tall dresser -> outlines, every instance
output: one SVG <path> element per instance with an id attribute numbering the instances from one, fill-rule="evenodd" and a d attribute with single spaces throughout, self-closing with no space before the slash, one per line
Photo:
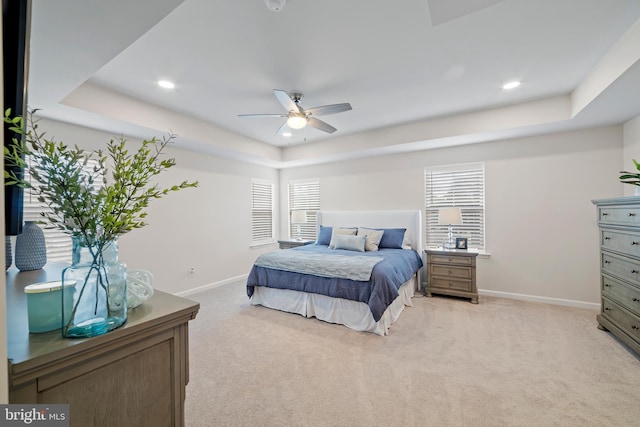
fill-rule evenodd
<path id="1" fill-rule="evenodd" d="M 601 299 L 601 312 L 597 317 L 600 329 L 608 330 L 636 352 L 640 354 L 640 197 L 624 197 L 612 199 L 594 200 L 593 203 L 597 206 L 600 241 Z"/>

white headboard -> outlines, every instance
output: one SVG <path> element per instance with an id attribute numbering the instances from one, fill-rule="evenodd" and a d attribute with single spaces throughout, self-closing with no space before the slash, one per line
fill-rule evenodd
<path id="1" fill-rule="evenodd" d="M 320 225 L 335 227 L 356 227 L 379 228 L 406 228 L 405 237 L 410 243 L 412 248 L 415 249 L 422 257 L 422 219 L 421 210 L 384 210 L 382 211 L 318 211 L 317 216 L 317 232 L 319 232 Z"/>

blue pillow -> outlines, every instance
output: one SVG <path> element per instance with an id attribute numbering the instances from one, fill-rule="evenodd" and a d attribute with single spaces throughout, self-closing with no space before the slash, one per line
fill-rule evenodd
<path id="1" fill-rule="evenodd" d="M 382 238 L 379 244 L 379 248 L 402 249 L 402 245 L 404 240 L 404 237 L 406 230 L 405 228 L 385 228 Z"/>
<path id="2" fill-rule="evenodd" d="M 317 237 L 316 244 L 323 245 L 329 245 L 330 243 L 331 238 L 332 234 L 332 227 L 328 227 L 320 225 L 320 230 Z"/>

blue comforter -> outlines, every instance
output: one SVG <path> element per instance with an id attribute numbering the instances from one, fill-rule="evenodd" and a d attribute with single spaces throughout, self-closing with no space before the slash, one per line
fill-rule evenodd
<path id="1" fill-rule="evenodd" d="M 325 245 L 313 244 L 290 249 L 284 251 L 308 251 L 314 253 L 324 253 L 333 255 L 382 257 L 383 261 L 376 264 L 373 270 L 369 281 L 358 281 L 347 279 L 322 277 L 313 275 L 266 268 L 253 265 L 247 281 L 247 294 L 251 298 L 255 286 L 264 286 L 281 289 L 289 289 L 303 292 L 314 293 L 366 303 L 369 307 L 375 321 L 379 320 L 386 309 L 399 295 L 398 290 L 402 284 L 411 278 L 423 265 L 422 260 L 416 251 L 404 249 L 382 249 L 370 252 L 357 252 L 337 249 L 330 249 Z"/>

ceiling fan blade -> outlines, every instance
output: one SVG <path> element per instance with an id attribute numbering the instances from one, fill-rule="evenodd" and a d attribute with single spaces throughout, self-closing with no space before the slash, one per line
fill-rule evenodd
<path id="1" fill-rule="evenodd" d="M 285 133 L 291 134 L 291 130 L 288 125 L 286 121 L 285 121 L 281 127 L 280 127 L 276 133 L 276 135 L 283 136 L 284 136 Z"/>
<path id="2" fill-rule="evenodd" d="M 314 107 L 305 110 L 305 114 L 310 114 L 315 116 L 328 115 L 342 112 L 352 110 L 351 104 L 347 103 L 341 103 L 339 104 L 334 104 L 322 106 Z"/>
<path id="3" fill-rule="evenodd" d="M 298 113 L 302 112 L 300 108 L 291 98 L 288 93 L 282 90 L 274 89 L 273 92 L 278 100 L 288 112 L 293 111 Z"/>
<path id="4" fill-rule="evenodd" d="M 335 132 L 337 129 L 325 122 L 320 120 L 313 117 L 309 117 L 307 120 L 308 125 L 317 129 L 331 134 Z"/>
<path id="5" fill-rule="evenodd" d="M 280 118 L 284 117 L 288 117 L 288 115 L 284 114 L 239 114 L 238 117 L 251 118 L 255 118 L 276 117 Z"/>

